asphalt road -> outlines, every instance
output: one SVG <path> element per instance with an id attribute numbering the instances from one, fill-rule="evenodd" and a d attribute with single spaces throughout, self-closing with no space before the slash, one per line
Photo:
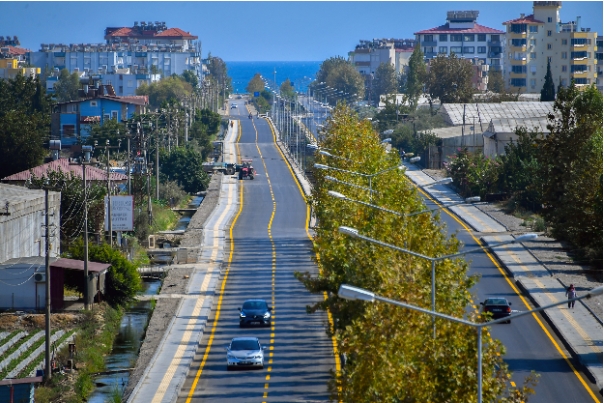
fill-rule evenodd
<path id="1" fill-rule="evenodd" d="M 292 402 L 329 401 L 327 383 L 330 378 L 329 371 L 336 367 L 331 339 L 325 333 L 326 315 L 317 313 L 310 316 L 306 312 L 306 306 L 320 300 L 323 296 L 310 294 L 293 276 L 294 271 L 317 271 L 311 259 L 311 244 L 306 232 L 307 210 L 299 189 L 274 142 L 272 133 L 265 119 L 248 119 L 248 113 L 242 100 L 231 100 L 239 106 L 230 110 L 232 117 L 241 119 L 242 130 L 238 148 L 241 158 L 252 158 L 257 174 L 254 180 L 245 179 L 241 182 L 243 193 L 243 206 L 233 228 L 233 253 L 223 292 L 216 296 L 215 310 L 209 320 L 193 364 L 180 394 L 179 402 L 189 401 L 183 397 L 190 393 L 192 402 Z M 234 336 L 256 336 L 265 348 L 265 369 L 227 371 L 225 347 Z M 263 298 L 273 307 L 273 323 L 271 328 L 238 328 L 238 309 L 247 298 Z"/>
<path id="2" fill-rule="evenodd" d="M 535 391 L 536 393 L 530 397 L 530 403 L 567 403 L 571 402 L 581 403 L 594 402 L 593 398 L 587 393 L 586 386 L 600 396 L 595 385 L 580 373 L 575 373 L 561 354 L 563 352 L 566 356 L 571 357 L 542 316 L 535 317 L 528 315 L 509 324 L 499 324 L 491 327 L 491 335 L 502 342 L 506 348 L 507 352 L 504 358 L 513 374 L 512 381 L 518 386 L 522 386 L 525 378 L 533 371 L 540 375 Z M 479 301 L 483 301 L 490 296 L 505 296 L 512 304 L 512 310 L 525 311 L 535 307 L 527 307 L 507 280 L 503 273 L 485 253 L 480 252 L 465 255 L 470 263 L 469 274 L 478 274 L 481 278 L 473 290 Z M 457 236 L 464 244 L 464 251 L 480 246 L 468 231 L 460 223 L 445 212 L 441 212 L 441 219 L 446 223 L 448 234 L 459 231 Z M 437 207 L 428 200 L 426 204 L 428 208 Z M 573 366 L 579 369 L 579 364 L 573 361 Z M 438 268 L 436 281 L 438 293 Z M 583 384 L 578 377 L 583 379 Z"/>

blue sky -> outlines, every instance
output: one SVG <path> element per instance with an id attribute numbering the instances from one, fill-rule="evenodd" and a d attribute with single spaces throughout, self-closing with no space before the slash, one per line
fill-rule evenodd
<path id="1" fill-rule="evenodd" d="M 326 2 L 322 1 L 296 2 L 292 1 L 246 2 L 224 1 L 199 1 L 177 2 L 152 1 L 56 2 L 51 1 L 33 2 L 22 1 L 12 2 L 0 1 L 0 35 L 18 36 L 22 46 L 37 51 L 41 43 L 102 43 L 105 27 L 132 26 L 134 21 L 165 21 L 168 27 L 177 27 L 198 36 L 202 43 L 203 57 L 210 53 L 227 61 L 321 61 L 333 56 L 345 56 L 362 39 L 385 38 L 413 38 L 414 32 L 435 27 L 445 23 L 447 10 L 479 10 L 478 24 L 493 28 L 503 30 L 502 22 L 532 13 L 532 1 L 478 1 L 474 2 L 390 1 L 383 2 L 347 1 Z M 603 1 L 563 1 L 560 13 L 563 23 L 581 17 L 581 26 L 599 33 L 603 31 Z"/>

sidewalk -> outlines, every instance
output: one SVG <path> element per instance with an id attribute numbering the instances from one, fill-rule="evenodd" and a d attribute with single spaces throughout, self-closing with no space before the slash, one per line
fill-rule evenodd
<path id="1" fill-rule="evenodd" d="M 166 329 L 162 340 L 127 401 L 134 403 L 169 403 L 175 401 L 189 371 L 199 341 L 202 337 L 209 314 L 214 302 L 213 298 L 223 261 L 226 259 L 227 240 L 226 231 L 238 208 L 238 184 L 236 178 L 225 176 L 221 182 L 218 204 L 203 226 L 203 234 L 200 253 L 195 264 L 172 266 L 182 268 L 187 267 L 192 269 L 188 285 L 184 294 L 162 296 L 181 300 L 175 314 Z M 234 142 L 238 133 L 238 121 L 235 120 L 233 126 L 229 128 L 224 141 L 224 154 L 235 154 Z"/>
<path id="2" fill-rule="evenodd" d="M 567 306 L 563 305 L 543 311 L 553 326 L 578 360 L 592 377 L 601 392 L 603 379 L 603 327 L 582 303 L 576 303 L 573 310 L 569 310 Z M 510 275 L 537 307 L 560 301 L 566 300 L 565 289 L 559 281 L 528 252 L 522 244 L 512 244 L 491 249 Z M 450 210 L 477 232 L 482 233 L 481 240 L 488 245 L 513 239 L 507 232 L 506 228 L 474 206 L 452 206 Z M 424 189 L 430 196 L 444 205 L 463 200 L 463 199 L 447 186 L 437 186 Z M 407 176 L 416 184 L 420 186 L 435 181 L 412 164 L 405 163 Z"/>

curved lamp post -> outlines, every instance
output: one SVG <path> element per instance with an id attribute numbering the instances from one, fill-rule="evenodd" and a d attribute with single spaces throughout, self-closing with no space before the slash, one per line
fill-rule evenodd
<path id="1" fill-rule="evenodd" d="M 477 391 L 478 403 L 482 403 L 482 329 L 488 326 L 531 314 L 573 301 L 589 298 L 602 295 L 603 291 L 603 286 L 595 288 L 583 295 L 572 299 L 564 299 L 555 303 L 547 305 L 531 310 L 514 314 L 510 316 L 487 322 L 477 323 L 432 311 L 416 306 L 377 295 L 370 291 L 360 288 L 342 284 L 339 289 L 338 297 L 349 300 L 358 300 L 370 302 L 380 301 L 420 312 L 430 315 L 434 318 L 438 317 L 446 320 L 462 324 L 476 328 L 477 332 Z"/>
<path id="2" fill-rule="evenodd" d="M 426 256 L 422 254 L 392 245 L 363 235 L 353 228 L 345 226 L 339 226 L 339 232 L 355 238 L 361 239 L 382 246 L 401 252 L 426 260 L 431 261 L 431 302 L 432 312 L 435 312 L 435 265 L 437 261 L 455 258 L 471 253 L 483 251 L 485 247 L 474 248 L 466 251 L 448 255 L 433 257 Z M 539 235 L 532 233 L 527 234 L 524 234 L 513 240 L 496 243 L 488 246 L 491 248 L 497 247 L 509 244 L 518 243 L 535 240 Z M 433 321 L 433 336 L 436 337 L 436 330 L 434 320 Z"/>

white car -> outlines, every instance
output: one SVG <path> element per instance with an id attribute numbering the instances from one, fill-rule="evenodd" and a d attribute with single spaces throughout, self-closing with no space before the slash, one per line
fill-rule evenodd
<path id="1" fill-rule="evenodd" d="M 237 107 L 237 105 L 233 103 L 232 105 L 231 103 L 231 109 L 236 109 Z"/>
<path id="2" fill-rule="evenodd" d="M 264 351 L 265 347 L 261 345 L 258 338 L 254 337 L 237 337 L 232 339 L 230 344 L 224 349 L 226 349 L 227 371 L 237 367 L 253 367 L 261 369 L 264 367 Z"/>

